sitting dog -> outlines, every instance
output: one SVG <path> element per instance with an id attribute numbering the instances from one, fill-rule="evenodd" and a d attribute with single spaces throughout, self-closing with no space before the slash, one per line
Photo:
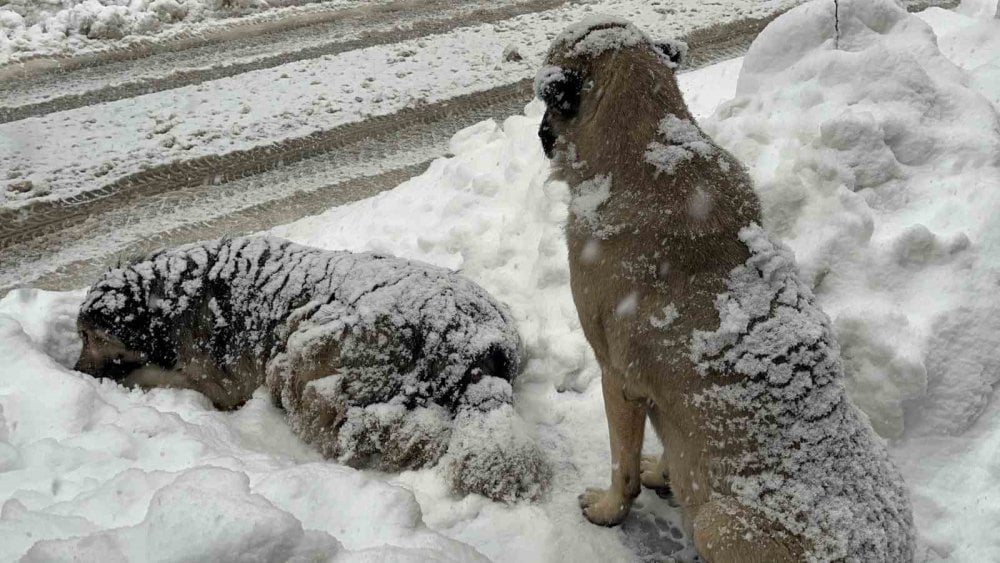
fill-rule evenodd
<path id="1" fill-rule="evenodd" d="M 95 376 L 111 378 L 132 386 L 185 388 L 202 392 L 219 409 L 233 409 L 247 402 L 256 388 L 266 384 L 277 404 L 287 410 L 292 429 L 326 456 L 352 466 L 394 471 L 430 466 L 445 456 L 444 468 L 456 489 L 504 500 L 538 497 L 549 477 L 547 464 L 514 415 L 512 385 L 520 366 L 520 339 L 508 310 L 474 283 L 448 270 L 378 254 L 322 251 L 270 237 L 250 237 L 198 243 L 160 252 L 109 271 L 89 290 L 80 311 L 78 326 L 83 346 L 76 369 Z"/>
<path id="2" fill-rule="evenodd" d="M 838 346 L 827 316 L 816 306 L 811 290 L 799 277 L 791 251 L 762 232 L 760 205 L 745 167 L 700 131 L 685 104 L 674 75 L 685 47 L 673 42 L 655 43 L 628 21 L 593 19 L 571 26 L 555 39 L 535 82 L 536 93 L 547 105 L 539 133 L 543 148 L 553 162 L 552 176 L 569 184 L 571 195 L 567 232 L 572 291 L 584 332 L 601 367 L 603 394 L 610 432 L 612 466 L 609 490 L 590 489 L 579 497 L 586 519 L 605 526 L 621 523 L 642 485 L 671 491 L 682 508 L 686 530 L 700 556 L 707 562 L 858 561 L 910 561 L 914 553 L 914 534 L 910 504 L 901 477 L 862 414 L 846 398 Z M 663 445 L 662 457 L 641 459 L 640 453 L 647 416 Z"/>

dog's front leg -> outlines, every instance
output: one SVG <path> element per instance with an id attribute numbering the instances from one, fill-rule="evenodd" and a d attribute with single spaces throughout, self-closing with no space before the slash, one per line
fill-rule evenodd
<path id="1" fill-rule="evenodd" d="M 589 489 L 578 498 L 585 517 L 592 523 L 605 526 L 613 526 L 622 522 L 626 516 L 633 500 L 640 493 L 640 458 L 646 412 L 645 404 L 640 401 L 631 401 L 626 399 L 623 386 L 624 378 L 618 373 L 605 368 L 602 378 L 603 397 L 609 426 L 612 461 L 612 473 L 610 489 Z"/>

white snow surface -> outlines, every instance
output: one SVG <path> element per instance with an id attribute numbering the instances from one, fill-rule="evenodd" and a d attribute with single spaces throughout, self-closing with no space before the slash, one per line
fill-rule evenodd
<path id="1" fill-rule="evenodd" d="M 357 471 L 324 461 L 292 435 L 281 413 L 260 393 L 238 412 L 217 412 L 192 392 L 161 390 L 143 394 L 72 372 L 77 346 L 73 318 L 83 293 L 15 292 L 0 300 L 0 560 L 15 560 L 33 547 L 40 558 L 61 549 L 91 549 L 126 555 L 148 553 L 166 521 L 172 538 L 208 554 L 234 544 L 258 554 L 295 554 L 342 544 L 336 557 L 475 560 L 473 549 L 494 561 L 656 560 L 669 535 L 647 542 L 628 528 L 643 515 L 680 523 L 676 511 L 645 491 L 633 516 L 619 530 L 594 527 L 581 518 L 575 497 L 585 486 L 606 486 L 609 455 L 598 369 L 579 327 L 569 288 L 563 227 L 570 202 L 565 184 L 547 182 L 548 165 L 535 137 L 543 106 L 536 102 L 501 125 L 488 120 L 460 132 L 450 141 L 454 157 L 438 160 L 423 174 L 390 192 L 279 228 L 274 233 L 301 243 L 335 249 L 380 251 L 460 270 L 510 306 L 525 343 L 525 371 L 514 390 L 518 412 L 554 461 L 551 493 L 537 504 L 502 505 L 474 495 L 456 498 L 439 472 L 424 470 L 396 475 Z M 918 561 L 1000 561 L 1000 457 L 1000 407 L 989 396 L 999 360 L 995 308 L 1000 229 L 994 218 L 998 192 L 995 115 L 970 69 L 996 62 L 996 50 L 983 52 L 962 35 L 975 30 L 982 41 L 998 41 L 988 20 L 935 10 L 920 16 L 940 31 L 941 57 L 926 26 L 886 5 L 840 2 L 847 13 L 845 52 L 831 49 L 828 12 L 822 3 L 808 5 L 770 28 L 750 53 L 737 91 L 738 60 L 680 76 L 682 90 L 704 130 L 748 164 L 768 209 L 765 227 L 789 244 L 842 346 L 851 395 L 890 443 L 913 498 L 919 541 Z M 209 537 L 178 493 L 193 487 L 214 500 L 207 508 L 225 524 Z M 224 517 L 227 511 L 252 506 L 273 525 L 268 533 L 247 534 L 245 527 Z M 736 99 L 708 118 L 718 103 L 736 95 Z M 646 452 L 656 453 L 655 439 L 647 436 Z M 899 416 L 907 400 L 919 405 Z"/>

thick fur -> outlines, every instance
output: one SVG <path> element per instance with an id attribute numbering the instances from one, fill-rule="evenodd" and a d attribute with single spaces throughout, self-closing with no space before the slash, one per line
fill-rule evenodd
<path id="1" fill-rule="evenodd" d="M 206 395 L 217 408 L 232 409 L 244 404 L 258 387 L 265 384 L 278 404 L 288 411 L 293 430 L 327 456 L 356 467 L 394 471 L 431 465 L 447 454 L 447 472 L 458 490 L 509 500 L 538 495 L 548 479 L 547 465 L 533 443 L 510 429 L 516 426 L 511 385 L 520 368 L 520 340 L 508 310 L 473 282 L 444 269 L 377 254 L 321 251 L 270 237 L 250 237 L 199 243 L 161 252 L 109 271 L 89 290 L 78 320 L 83 346 L 77 370 L 142 387 L 190 388 Z M 468 435 L 489 420 L 497 437 L 468 444 Z M 518 476 L 503 482 L 491 482 L 469 466 Z"/>
<path id="2" fill-rule="evenodd" d="M 810 289 L 801 284 L 790 253 L 760 232 L 760 205 L 745 167 L 698 130 L 677 86 L 674 60 L 628 22 L 605 19 L 573 25 L 554 41 L 535 85 L 547 108 L 538 136 L 553 162 L 552 177 L 569 183 L 572 196 L 567 231 L 572 291 L 583 329 L 602 368 L 602 385 L 611 438 L 611 487 L 586 491 L 580 499 L 585 517 L 596 524 L 615 525 L 624 519 L 641 485 L 672 490 L 699 555 L 707 562 L 852 561 L 907 561 L 913 558 L 914 536 L 910 506 L 901 479 L 862 415 L 846 401 L 837 345 L 826 316 L 815 307 Z M 640 458 L 643 430 L 648 416 L 663 445 L 662 457 Z"/>

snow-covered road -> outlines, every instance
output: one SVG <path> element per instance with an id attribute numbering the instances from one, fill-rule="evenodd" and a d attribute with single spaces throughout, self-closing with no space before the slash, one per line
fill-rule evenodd
<path id="1" fill-rule="evenodd" d="M 227 79 L 0 125 L 9 150 L 0 154 L 25 163 L 24 174 L 16 166 L 8 173 L 7 210 L 0 210 L 0 259 L 13 265 L 3 271 L 0 289 L 31 284 L 51 288 L 75 287 L 83 283 L 121 252 L 136 253 L 162 244 L 174 244 L 234 232 L 249 232 L 392 187 L 417 164 L 446 153 L 445 142 L 452 132 L 480 120 L 511 115 L 531 97 L 529 77 L 550 35 L 564 23 L 596 9 L 621 10 L 647 17 L 665 30 L 683 30 L 705 25 L 706 18 L 730 19 L 734 24 L 702 27 L 691 36 L 694 66 L 742 53 L 767 20 L 733 20 L 741 14 L 763 15 L 785 7 L 791 2 L 764 3 L 723 15 L 721 7 L 686 9 L 671 18 L 637 1 L 561 8 L 400 43 L 302 61 Z M 171 107 L 175 98 L 193 89 L 203 102 Z M 523 61 L 501 61 L 503 49 L 517 45 Z M 308 68 L 313 79 L 279 77 Z M 233 102 L 241 106 L 236 123 L 228 108 Z M 22 141 L 34 134 L 42 144 L 33 147 Z M 43 133 L 47 130 L 67 129 L 71 135 Z M 311 106 L 325 103 L 323 112 Z M 33 180 L 39 174 L 52 180 Z M 69 165 L 77 157 L 81 166 Z"/>
<path id="2" fill-rule="evenodd" d="M 449 32 L 254 70 L 235 76 L 101 104 L 0 124 L 0 168 L 9 171 L 0 180 L 0 206 L 14 209 L 32 201 L 62 198 L 93 190 L 145 167 L 276 143 L 399 110 L 512 83 L 531 77 L 552 37 L 566 25 L 596 11 L 606 11 L 642 22 L 653 36 L 678 37 L 699 27 L 754 17 L 766 17 L 795 4 L 796 0 L 735 1 L 720 4 L 685 0 L 670 10 L 641 0 L 608 0 L 593 4 L 575 4 L 487 24 L 466 26 Z M 517 47 L 522 60 L 503 61 L 503 53 L 508 46 Z"/>

